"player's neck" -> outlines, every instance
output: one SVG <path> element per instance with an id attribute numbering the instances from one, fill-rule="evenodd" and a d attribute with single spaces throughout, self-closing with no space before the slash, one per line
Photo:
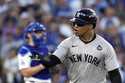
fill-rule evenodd
<path id="1" fill-rule="evenodd" d="M 28 43 L 30 46 L 34 46 L 34 44 L 32 40 L 30 39 L 29 38 Z"/>
<path id="2" fill-rule="evenodd" d="M 80 40 L 84 42 L 84 43 L 88 43 L 95 39 L 95 31 L 93 30 L 89 32 L 80 37 Z"/>

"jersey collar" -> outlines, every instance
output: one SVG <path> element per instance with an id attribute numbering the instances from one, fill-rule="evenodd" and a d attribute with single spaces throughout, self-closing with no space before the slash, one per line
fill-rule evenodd
<path id="1" fill-rule="evenodd" d="M 78 37 L 80 41 L 81 41 L 86 44 L 90 43 L 96 39 L 96 35 L 95 33 L 91 41 L 86 41 L 88 42 L 84 41 L 83 41 Z"/>

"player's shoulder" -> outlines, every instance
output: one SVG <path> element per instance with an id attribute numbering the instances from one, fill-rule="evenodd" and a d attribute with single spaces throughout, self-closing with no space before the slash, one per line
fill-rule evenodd
<path id="1" fill-rule="evenodd" d="M 63 40 L 67 42 L 76 40 L 77 39 L 79 38 L 75 35 L 73 35 Z"/>
<path id="2" fill-rule="evenodd" d="M 18 52 L 18 54 L 24 55 L 30 52 L 28 48 L 28 46 L 27 48 L 24 44 L 23 46 L 21 46 Z"/>
<path id="3" fill-rule="evenodd" d="M 71 36 L 65 39 L 61 42 L 59 46 L 70 47 L 72 44 L 73 39 L 74 41 L 74 35 Z"/>
<path id="4" fill-rule="evenodd" d="M 112 45 L 105 39 L 101 36 L 97 34 L 97 41 L 98 41 L 103 45 L 107 47 L 112 47 Z"/>
<path id="5" fill-rule="evenodd" d="M 70 43 L 75 40 L 76 36 L 74 35 L 71 36 L 63 40 L 61 43 Z"/>

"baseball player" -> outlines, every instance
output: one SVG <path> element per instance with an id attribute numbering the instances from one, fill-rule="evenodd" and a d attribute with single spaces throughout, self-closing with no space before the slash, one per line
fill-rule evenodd
<path id="1" fill-rule="evenodd" d="M 21 47 L 18 53 L 19 69 L 21 73 L 24 77 L 25 83 L 51 83 L 51 78 L 50 78 L 51 76 L 49 72 L 49 69 L 43 69 L 43 66 L 41 65 L 42 61 L 40 61 L 39 57 L 42 56 L 48 55 L 48 49 L 47 49 L 45 41 L 46 29 L 43 25 L 37 22 L 33 22 L 29 24 L 26 29 L 24 33 L 25 44 L 22 46 Z"/>
<path id="2" fill-rule="evenodd" d="M 112 46 L 103 38 L 97 34 L 95 33 L 95 29 L 97 20 L 97 16 L 94 10 L 88 8 L 84 8 L 76 12 L 75 17 L 71 20 L 73 25 L 73 30 L 75 34 L 61 42 L 61 44 L 57 47 L 56 51 L 52 55 L 45 57 L 41 57 L 41 61 L 45 62 L 43 64 L 44 68 L 48 68 L 53 66 L 57 64 L 63 63 L 66 67 L 68 72 L 69 80 L 70 78 L 71 83 L 106 83 L 106 75 L 108 74 L 112 83 L 121 83 L 121 77 L 119 71 L 119 65 L 117 59 L 116 54 Z"/>

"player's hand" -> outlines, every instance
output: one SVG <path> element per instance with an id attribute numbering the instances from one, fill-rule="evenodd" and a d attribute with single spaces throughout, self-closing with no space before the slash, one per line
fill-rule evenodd
<path id="1" fill-rule="evenodd" d="M 47 56 L 41 57 L 41 59 L 40 59 L 42 63 L 45 67 L 49 68 L 61 63 L 62 62 L 58 59 L 59 58 L 54 55 L 49 55 Z"/>
<path id="2" fill-rule="evenodd" d="M 39 57 L 41 64 L 42 64 L 46 67 L 49 68 L 51 63 L 50 64 L 50 60 L 49 56 L 41 56 Z"/>
<path id="3" fill-rule="evenodd" d="M 43 64 L 39 64 L 39 66 L 41 69 L 45 69 L 45 66 Z"/>
<path id="4" fill-rule="evenodd" d="M 34 55 L 30 56 L 31 59 L 37 62 L 38 62 L 48 68 L 49 67 L 50 67 L 49 63 L 50 65 L 50 61 L 48 57 L 46 56 L 41 55 L 36 53 L 36 55 Z"/>

